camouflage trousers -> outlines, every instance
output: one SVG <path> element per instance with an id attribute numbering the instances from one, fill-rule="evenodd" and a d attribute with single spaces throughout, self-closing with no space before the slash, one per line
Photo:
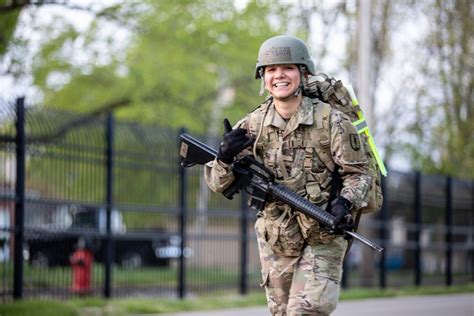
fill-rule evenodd
<path id="1" fill-rule="evenodd" d="M 328 315 L 335 310 L 340 295 L 340 282 L 342 274 L 342 263 L 347 243 L 342 237 L 336 238 L 327 243 L 315 245 L 305 245 L 300 256 L 296 257 L 289 257 L 275 254 L 266 239 L 265 228 L 263 217 L 258 217 L 255 225 L 257 236 L 259 252 L 262 269 L 262 282 L 261 286 L 265 288 L 268 305 L 272 315 L 284 316 L 305 315 Z"/>

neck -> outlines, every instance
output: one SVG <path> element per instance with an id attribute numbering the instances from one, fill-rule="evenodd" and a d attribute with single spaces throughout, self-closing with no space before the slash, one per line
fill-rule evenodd
<path id="1" fill-rule="evenodd" d="M 298 96 L 292 96 L 286 100 L 282 100 L 274 99 L 275 108 L 276 110 L 284 119 L 291 118 L 293 115 L 297 110 L 302 100 L 302 95 L 298 93 Z"/>

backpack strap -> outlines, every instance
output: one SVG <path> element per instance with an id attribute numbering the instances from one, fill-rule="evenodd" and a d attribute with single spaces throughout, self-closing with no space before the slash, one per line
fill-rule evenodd
<path id="1" fill-rule="evenodd" d="M 331 106 L 316 99 L 313 99 L 314 109 L 314 124 L 313 128 L 308 129 L 309 133 L 305 138 L 308 146 L 313 148 L 320 159 L 326 167 L 328 169 L 332 172 L 334 172 L 336 166 L 332 158 L 330 147 L 330 122 Z M 305 168 L 311 168 L 312 164 L 312 157 L 311 152 L 307 152 L 305 164 Z"/>
<path id="2" fill-rule="evenodd" d="M 248 119 L 248 127 L 250 134 L 255 135 L 255 141 L 253 147 L 253 154 L 256 160 L 260 160 L 256 153 L 257 149 L 262 149 L 261 145 L 259 142 L 263 128 L 263 122 L 265 118 L 269 108 L 272 102 L 272 97 L 269 97 L 256 109 L 251 113 L 249 114 Z"/>

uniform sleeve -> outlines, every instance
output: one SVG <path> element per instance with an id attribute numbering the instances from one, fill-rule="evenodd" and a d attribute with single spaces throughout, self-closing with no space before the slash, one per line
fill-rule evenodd
<path id="1" fill-rule="evenodd" d="M 217 158 L 212 161 L 208 162 L 204 167 L 204 177 L 207 184 L 212 191 L 217 192 L 223 192 L 235 179 L 233 174 L 231 165 L 225 163 L 220 161 Z M 247 117 L 236 123 L 233 129 L 240 127 L 248 130 L 247 125 Z M 238 155 L 240 156 L 251 153 L 251 150 L 246 149 Z"/>
<path id="2" fill-rule="evenodd" d="M 368 173 L 368 162 L 367 157 L 358 134 L 354 126 L 346 115 L 341 112 L 336 110 L 331 110 L 331 151 L 333 159 L 337 166 L 343 180 L 343 186 L 340 195 L 351 202 L 354 210 L 359 209 L 367 205 L 369 191 L 371 183 L 371 177 Z"/>
<path id="3" fill-rule="evenodd" d="M 223 192 L 234 180 L 234 176 L 232 172 L 231 166 L 215 159 L 207 163 L 204 167 L 204 174 L 205 180 L 208 186 L 212 191 L 217 192 Z"/>

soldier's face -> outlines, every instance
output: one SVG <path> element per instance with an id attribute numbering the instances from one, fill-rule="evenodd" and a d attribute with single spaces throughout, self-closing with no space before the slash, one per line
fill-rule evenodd
<path id="1" fill-rule="evenodd" d="M 300 82 L 300 76 L 299 69 L 297 65 L 291 64 L 284 64 L 280 65 L 274 65 L 266 66 L 264 72 L 265 88 L 270 92 L 272 96 L 278 99 L 284 99 L 295 93 L 299 86 Z"/>

